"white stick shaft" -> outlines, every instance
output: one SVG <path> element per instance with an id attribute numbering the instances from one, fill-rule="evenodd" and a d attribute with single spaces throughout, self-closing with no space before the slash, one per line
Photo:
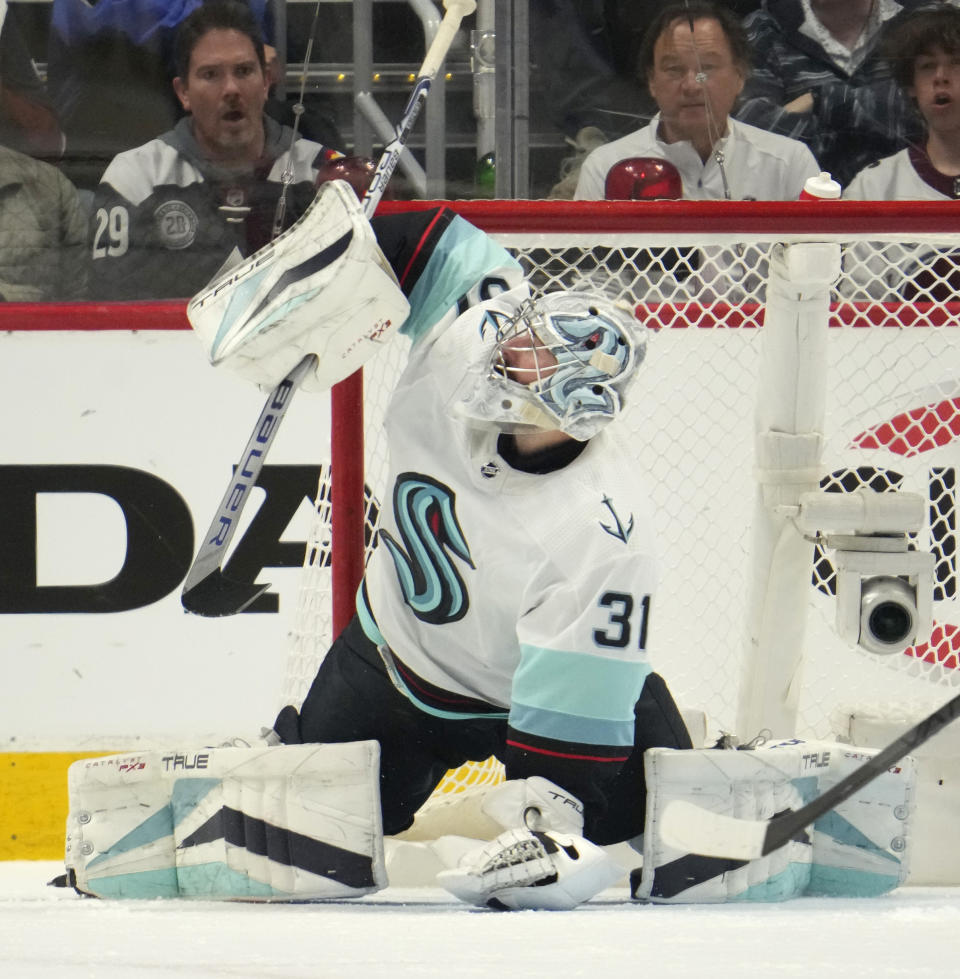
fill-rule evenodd
<path id="1" fill-rule="evenodd" d="M 398 164 L 405 144 L 414 126 L 428 94 L 434 77 L 442 65 L 463 18 L 473 12 L 476 5 L 474 0 L 453 0 L 448 6 L 419 71 L 416 85 L 408 100 L 394 137 L 385 147 L 363 200 L 364 212 L 367 218 L 372 217 L 391 177 Z"/>
<path id="2" fill-rule="evenodd" d="M 732 817 L 709 811 L 684 800 L 674 799 L 664 809 L 659 828 L 660 836 L 665 844 L 682 852 L 714 857 L 741 860 L 751 860 L 761 857 L 768 822 Z"/>
<path id="3" fill-rule="evenodd" d="M 233 478 L 203 539 L 193 564 L 184 582 L 183 591 L 189 591 L 222 565 L 228 547 L 236 531 L 240 513 L 262 470 L 265 458 L 295 391 L 316 361 L 316 355 L 309 354 L 284 378 L 267 399 L 238 465 Z"/>
<path id="4" fill-rule="evenodd" d="M 463 18 L 471 14 L 476 8 L 475 0 L 455 0 L 446 6 L 446 11 L 428 51 L 418 74 L 419 78 L 434 77 L 440 68 L 455 37 Z"/>

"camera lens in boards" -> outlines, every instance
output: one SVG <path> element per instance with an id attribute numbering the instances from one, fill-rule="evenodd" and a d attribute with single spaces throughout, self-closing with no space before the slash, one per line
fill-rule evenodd
<path id="1" fill-rule="evenodd" d="M 901 642 L 909 636 L 912 626 L 913 618 L 903 606 L 894 602 L 882 602 L 870 613 L 869 624 L 871 633 L 879 640 L 886 643 L 896 643 Z"/>
<path id="2" fill-rule="evenodd" d="M 861 598 L 861 630 L 860 645 L 872 652 L 882 654 L 900 652 L 915 639 L 917 620 L 916 594 L 914 588 L 902 578 L 887 576 L 864 580 Z"/>

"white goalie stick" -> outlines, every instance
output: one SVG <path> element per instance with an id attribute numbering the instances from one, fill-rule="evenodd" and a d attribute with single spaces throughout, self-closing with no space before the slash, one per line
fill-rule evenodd
<path id="1" fill-rule="evenodd" d="M 768 820 L 741 819 L 711 812 L 684 800 L 673 800 L 664 808 L 659 829 L 661 839 L 670 847 L 704 856 L 744 860 L 759 858 L 783 846 L 809 825 L 847 799 L 939 732 L 960 715 L 960 695 L 957 695 L 822 794 L 797 810 L 781 813 Z"/>
<path id="2" fill-rule="evenodd" d="M 188 612 L 209 617 L 227 616 L 241 612 L 270 586 L 234 581 L 224 575 L 223 562 L 243 508 L 259 475 L 282 418 L 297 388 L 315 364 L 316 356 L 310 353 L 279 384 L 269 396 L 232 481 L 204 538 L 185 580 L 181 595 L 181 603 Z M 362 202 L 366 218 L 372 216 L 396 167 L 435 77 L 445 58 L 463 18 L 472 13 L 476 6 L 475 0 L 444 0 L 445 13 L 427 52 L 393 138 L 384 149 Z"/>

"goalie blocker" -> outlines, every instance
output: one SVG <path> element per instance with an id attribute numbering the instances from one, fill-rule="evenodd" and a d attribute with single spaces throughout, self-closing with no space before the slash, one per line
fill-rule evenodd
<path id="1" fill-rule="evenodd" d="M 81 892 L 103 898 L 190 898 L 269 901 L 336 899 L 361 896 L 386 886 L 379 794 L 379 747 L 374 741 L 348 744 L 210 748 L 116 755 L 79 761 L 70 766 L 68 777 L 69 807 L 66 840 L 67 881 Z"/>
<path id="2" fill-rule="evenodd" d="M 264 388 L 274 388 L 306 355 L 315 354 L 319 362 L 302 383 L 304 391 L 325 391 L 357 370 L 390 339 L 409 314 L 409 306 L 350 185 L 342 179 L 323 184 L 312 204 L 293 226 L 247 260 L 235 266 L 190 301 L 186 313 L 212 364 L 227 367 Z"/>

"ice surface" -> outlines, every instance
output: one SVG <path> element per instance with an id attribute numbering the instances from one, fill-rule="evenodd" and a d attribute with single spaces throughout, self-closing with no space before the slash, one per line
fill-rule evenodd
<path id="1" fill-rule="evenodd" d="M 440 889 L 392 889 L 357 901 L 296 906 L 174 901 L 110 902 L 79 898 L 73 891 L 45 886 L 63 868 L 55 862 L 0 862 L 0 974 L 6 979 L 312 979 L 370 979 L 478 977 L 485 979 L 633 979 L 776 979 L 948 977 L 960 976 L 960 888 L 904 888 L 884 897 L 869 900 L 803 899 L 781 904 L 708 906 L 650 906 L 633 903 L 625 890 L 611 890 L 573 912 L 498 912 L 461 906 Z"/>

